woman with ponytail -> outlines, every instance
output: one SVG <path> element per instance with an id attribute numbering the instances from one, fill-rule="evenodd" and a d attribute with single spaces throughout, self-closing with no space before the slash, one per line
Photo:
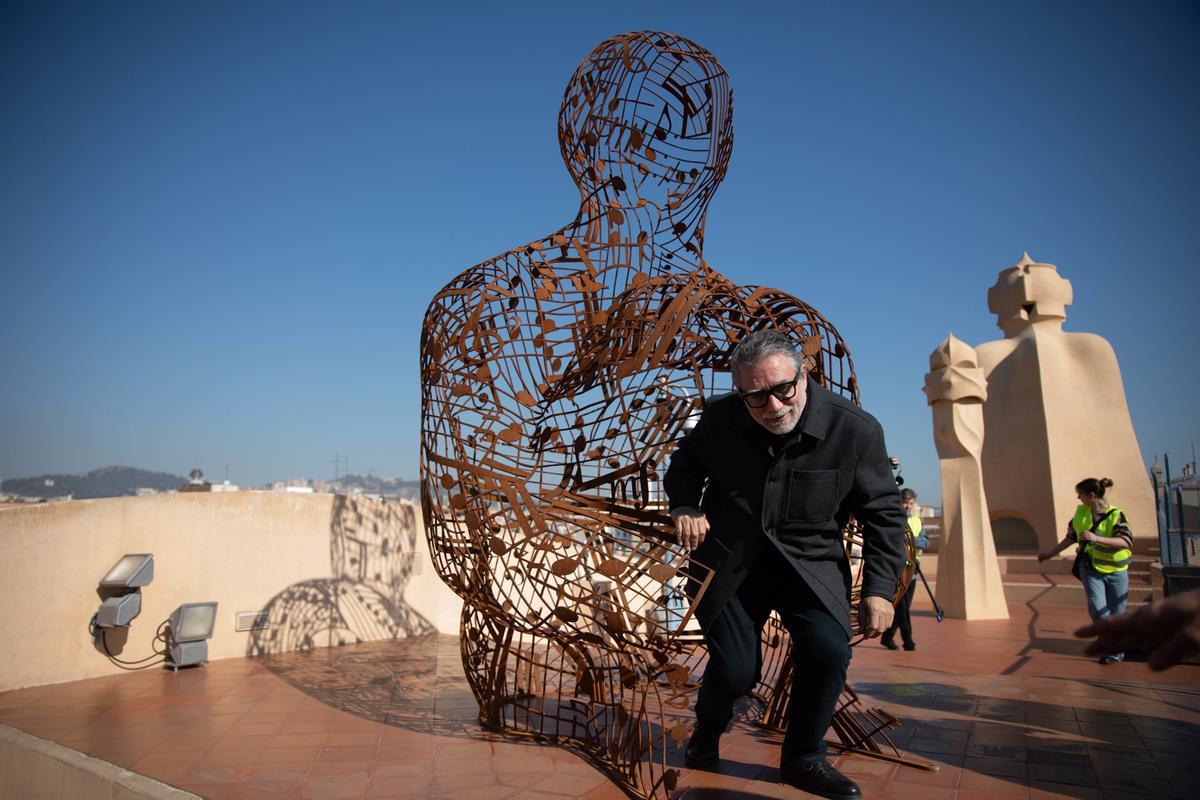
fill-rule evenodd
<path id="1" fill-rule="evenodd" d="M 1083 583 L 1091 619 L 1096 622 L 1111 615 L 1121 614 L 1125 610 L 1128 596 L 1128 566 L 1132 559 L 1132 536 L 1125 513 L 1119 508 L 1109 505 L 1104 492 L 1114 484 L 1109 478 L 1086 478 L 1075 486 L 1080 504 L 1068 525 L 1066 535 L 1054 549 L 1038 555 L 1039 563 L 1053 558 L 1072 544 L 1079 545 L 1075 574 Z M 1123 660 L 1123 652 L 1103 655 L 1099 660 L 1103 665 Z"/>

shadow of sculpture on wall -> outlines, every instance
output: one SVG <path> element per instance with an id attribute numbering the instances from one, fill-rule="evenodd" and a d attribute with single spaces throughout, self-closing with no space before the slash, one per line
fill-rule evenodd
<path id="1" fill-rule="evenodd" d="M 635 796 L 666 795 L 679 777 L 668 758 L 689 735 L 696 670 L 704 655 L 687 629 L 691 613 L 680 599 L 687 555 L 674 541 L 659 480 L 674 447 L 708 395 L 730 388 L 727 357 L 740 339 L 751 331 L 772 328 L 788 331 L 800 345 L 815 381 L 858 402 L 852 359 L 836 329 L 811 307 L 782 291 L 731 283 L 703 259 L 707 205 L 725 174 L 732 148 L 732 97 L 726 73 L 711 53 L 681 36 L 639 31 L 607 40 L 586 57 L 569 82 L 558 119 L 560 150 L 582 199 L 572 222 L 541 239 L 515 247 L 458 275 L 433 298 L 424 320 L 421 340 L 423 509 L 431 556 L 439 576 L 464 600 L 460 640 L 463 664 L 485 727 L 574 747 Z M 687 570 L 703 595 L 712 572 L 693 561 Z M 786 653 L 790 643 L 776 631 L 767 647 Z"/>
<path id="2" fill-rule="evenodd" d="M 270 600 L 264 609 L 267 625 L 252 630 L 247 647 L 248 657 L 435 633 L 433 626 L 405 602 L 404 592 L 415 565 L 417 528 L 414 507 L 406 502 L 376 500 L 338 495 L 333 500 L 330 530 L 330 554 L 332 577 L 311 579 L 288 587 Z"/>

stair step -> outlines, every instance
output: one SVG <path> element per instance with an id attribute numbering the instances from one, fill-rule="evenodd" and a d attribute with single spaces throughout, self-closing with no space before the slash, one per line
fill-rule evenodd
<path id="1" fill-rule="evenodd" d="M 1067 581 L 1050 581 L 1044 580 L 1047 576 L 1029 576 L 1031 580 L 1023 581 L 1004 580 L 1005 600 L 1009 603 L 1023 603 L 1035 608 L 1042 606 L 1076 606 L 1086 609 L 1086 597 L 1082 584 L 1069 575 Z M 1153 598 L 1153 588 L 1149 585 L 1140 585 L 1131 581 L 1128 596 L 1128 604 L 1134 605 L 1150 602 Z M 936 579 L 926 574 L 932 592 L 936 595 L 937 587 Z"/>
<path id="2" fill-rule="evenodd" d="M 1074 558 L 1055 558 L 1043 563 L 1037 561 L 1036 555 L 1021 554 L 1019 555 L 998 555 L 1001 575 L 1006 581 L 1010 576 L 1019 576 L 1023 581 L 1031 576 L 1046 575 L 1070 576 Z M 1151 571 L 1151 564 L 1156 560 L 1147 556 L 1135 556 L 1129 567 L 1131 580 L 1142 575 L 1148 582 Z M 921 559 L 921 567 L 927 577 L 937 572 L 938 554 L 924 554 Z"/>

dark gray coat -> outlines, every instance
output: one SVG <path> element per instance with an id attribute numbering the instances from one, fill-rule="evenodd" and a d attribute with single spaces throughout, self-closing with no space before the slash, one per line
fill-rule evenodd
<path id="1" fill-rule="evenodd" d="M 772 437 L 750 415 L 737 393 L 709 400 L 696 427 L 681 442 L 663 479 L 671 509 L 686 505 L 702 508 L 710 521 L 711 532 L 693 554 L 696 561 L 717 571 L 712 583 L 694 612 L 705 630 L 740 585 L 759 557 L 785 557 L 835 618 L 850 632 L 849 604 L 850 570 L 841 533 L 851 514 L 863 527 L 865 560 L 862 596 L 892 597 L 904 562 L 904 516 L 878 421 L 851 402 L 808 380 L 806 406 L 797 427 L 788 437 Z"/>

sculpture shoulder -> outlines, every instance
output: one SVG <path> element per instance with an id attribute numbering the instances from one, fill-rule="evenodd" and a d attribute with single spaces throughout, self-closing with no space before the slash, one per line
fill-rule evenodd
<path id="1" fill-rule="evenodd" d="M 553 262 L 548 256 L 561 254 L 558 247 L 550 248 L 555 235 L 517 247 L 465 269 L 450 280 L 431 299 L 424 316 L 424 327 L 427 335 L 436 333 L 437 338 L 456 335 L 466 329 L 477 328 L 493 331 L 510 326 L 515 318 L 510 317 L 511 311 L 529 323 L 529 308 L 537 305 L 539 297 L 562 285 Z"/>
<path id="2" fill-rule="evenodd" d="M 1001 339 L 982 343 L 975 348 L 979 366 L 987 372 L 993 367 L 1013 352 L 1017 346 L 1017 339 Z"/>
<path id="3" fill-rule="evenodd" d="M 1059 330 L 1052 330 L 1047 333 L 1038 332 L 1037 336 L 1029 337 L 1040 359 L 1052 354 L 1061 359 L 1065 358 L 1068 363 L 1082 366 L 1089 370 L 1112 370 L 1117 368 L 1117 361 L 1115 351 L 1107 340 L 1097 334 L 1084 332 L 1066 332 Z"/>
<path id="4" fill-rule="evenodd" d="M 529 258 L 523 258 L 519 251 L 513 250 L 471 266 L 459 273 L 444 285 L 436 294 L 430 304 L 430 312 L 440 305 L 453 302 L 464 297 L 475 297 L 498 290 L 512 293 L 514 281 L 525 281 L 531 272 Z"/>
<path id="5" fill-rule="evenodd" d="M 1081 332 L 1079 333 L 1065 333 L 1064 339 L 1068 348 L 1075 352 L 1095 358 L 1111 359 L 1115 364 L 1116 358 L 1115 350 L 1105 337 L 1092 333 Z"/>

